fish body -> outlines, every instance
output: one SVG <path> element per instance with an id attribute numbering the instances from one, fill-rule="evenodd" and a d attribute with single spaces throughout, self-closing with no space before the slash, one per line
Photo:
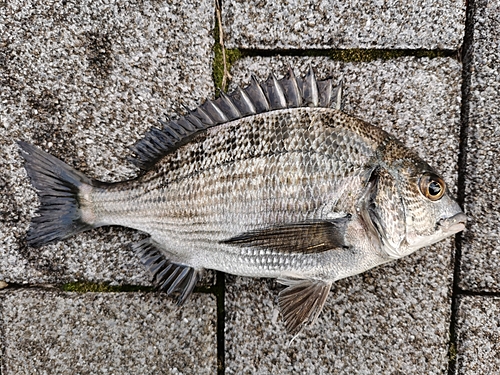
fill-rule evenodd
<path id="1" fill-rule="evenodd" d="M 50 155 L 24 142 L 20 142 L 26 162 L 25 167 L 40 196 L 39 216 L 33 218 L 27 241 L 35 246 L 66 238 L 80 231 L 107 225 L 118 225 L 133 228 L 149 234 L 150 238 L 132 245 L 142 262 L 151 272 L 157 285 L 168 293 L 178 295 L 179 303 L 185 302 L 205 268 L 244 276 L 277 278 L 288 287 L 280 293 L 279 301 L 287 330 L 296 333 L 307 322 L 318 316 L 333 282 L 409 254 L 462 230 L 466 219 L 459 206 L 450 196 L 445 183 L 435 170 L 416 154 L 383 130 L 339 111 L 340 87 L 334 88 L 330 80 L 316 81 L 312 69 L 303 79 L 296 78 L 291 70 L 281 81 L 272 76 L 265 82 L 254 81 L 248 87 L 204 104 L 176 122 L 164 123 L 163 129 L 152 129 L 134 148 L 135 164 L 145 171 L 134 180 L 110 184 L 92 180 Z"/>
<path id="2" fill-rule="evenodd" d="M 91 190 L 88 195 L 89 210 L 96 219 L 90 222 L 93 226 L 120 225 L 137 229 L 150 234 L 153 241 L 169 254 L 169 259 L 198 268 L 209 268 L 242 275 L 264 277 L 305 276 L 318 277 L 321 272 L 329 275 L 332 280 L 343 277 L 341 270 L 334 272 L 331 263 L 322 262 L 317 254 L 329 255 L 329 252 L 310 252 L 309 256 L 301 252 L 272 249 L 228 241 L 244 233 L 295 223 L 312 223 L 345 218 L 357 204 L 370 175 L 366 168 L 377 146 L 365 137 L 357 135 L 355 130 L 340 124 L 349 117 L 333 109 L 317 108 L 283 109 L 250 117 L 208 129 L 203 138 L 185 145 L 174 153 L 166 155 L 151 172 L 136 180 Z M 338 156 L 351 153 L 352 157 L 348 164 Z M 350 140 L 350 144 L 336 141 L 343 138 Z M 338 255 L 339 250 L 328 249 Z M 346 228 L 356 225 L 345 223 Z M 350 222 L 355 223 L 358 219 L 352 218 Z"/>

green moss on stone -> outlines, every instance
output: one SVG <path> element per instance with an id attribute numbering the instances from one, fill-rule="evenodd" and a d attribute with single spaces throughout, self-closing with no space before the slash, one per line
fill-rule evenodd
<path id="1" fill-rule="evenodd" d="M 222 87 L 223 78 L 224 72 L 224 63 L 223 58 L 222 47 L 218 42 L 214 46 L 213 76 L 214 82 L 216 87 L 223 90 L 227 90 L 228 82 L 226 82 L 226 87 Z M 236 61 L 242 57 L 241 52 L 237 49 L 226 49 L 226 64 L 228 72 L 230 72 L 232 66 Z"/>
<path id="2" fill-rule="evenodd" d="M 214 50 L 213 71 L 213 77 L 214 83 L 216 88 L 221 88 L 224 71 L 223 59 L 222 48 L 221 46 L 218 42 L 214 44 L 213 52 Z"/>
<path id="3" fill-rule="evenodd" d="M 367 62 L 377 60 L 388 60 L 408 56 L 418 57 L 420 58 L 425 57 L 429 58 L 444 57 L 450 57 L 455 51 L 417 50 L 412 50 L 398 49 L 394 50 L 376 49 L 349 49 L 347 50 L 335 50 L 328 53 L 328 56 L 335 60 L 349 62 Z"/>
<path id="4" fill-rule="evenodd" d="M 78 282 L 63 284 L 60 288 L 64 291 L 81 293 L 94 292 L 106 293 L 113 292 L 129 292 L 150 291 L 154 289 L 151 287 L 132 285 L 128 285 L 114 286 L 104 283 Z"/>
<path id="5" fill-rule="evenodd" d="M 455 343 L 451 343 L 449 350 L 449 361 L 453 363 L 454 362 L 456 361 L 457 356 L 457 352 L 456 348 Z"/>
<path id="6" fill-rule="evenodd" d="M 328 57 L 333 60 L 347 62 L 367 62 L 377 60 L 388 60 L 403 57 L 416 57 L 420 58 L 425 57 L 429 58 L 446 57 L 456 57 L 459 52 L 451 50 L 426 50 L 420 49 L 416 50 L 406 49 L 396 49 L 392 50 L 384 49 L 337 49 L 333 50 L 321 49 L 311 49 L 309 50 L 243 50 L 239 51 L 239 57 L 247 57 L 260 56 L 264 57 L 281 56 Z"/>

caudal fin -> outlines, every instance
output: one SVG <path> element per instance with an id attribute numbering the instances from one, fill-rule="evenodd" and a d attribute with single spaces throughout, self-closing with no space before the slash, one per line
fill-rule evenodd
<path id="1" fill-rule="evenodd" d="M 27 238 L 29 245 L 37 247 L 50 242 L 63 239 L 93 227 L 89 224 L 84 222 L 82 218 L 78 194 L 85 185 L 90 186 L 94 184 L 92 180 L 60 160 L 36 147 L 20 140 L 18 144 L 22 151 L 21 153 L 25 160 L 25 168 L 32 184 L 36 189 L 41 203 L 36 216 L 32 219 Z"/>

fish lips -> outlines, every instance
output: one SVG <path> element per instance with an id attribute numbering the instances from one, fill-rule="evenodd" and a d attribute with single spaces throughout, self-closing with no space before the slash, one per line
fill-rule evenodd
<path id="1" fill-rule="evenodd" d="M 444 233 L 448 235 L 453 235 L 451 234 L 457 233 L 464 230 L 467 219 L 466 215 L 462 212 L 461 212 L 449 218 L 444 218 L 439 220 L 437 224 L 437 229 L 440 229 Z"/>
<path id="2" fill-rule="evenodd" d="M 395 258 L 399 258 L 405 255 L 411 254 L 413 252 L 424 247 L 432 245 L 465 229 L 465 225 L 467 218 L 463 212 L 460 212 L 451 217 L 440 219 L 437 223 L 433 234 L 429 235 L 415 235 L 408 239 L 407 240 L 407 246 Z"/>

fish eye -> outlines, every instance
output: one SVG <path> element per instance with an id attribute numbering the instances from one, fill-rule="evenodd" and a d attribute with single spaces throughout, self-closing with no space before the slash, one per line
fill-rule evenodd
<path id="1" fill-rule="evenodd" d="M 419 183 L 420 191 L 424 196 L 432 201 L 436 201 L 440 199 L 444 194 L 446 190 L 446 185 L 444 181 L 439 177 L 433 174 L 424 174 L 420 179 Z"/>

